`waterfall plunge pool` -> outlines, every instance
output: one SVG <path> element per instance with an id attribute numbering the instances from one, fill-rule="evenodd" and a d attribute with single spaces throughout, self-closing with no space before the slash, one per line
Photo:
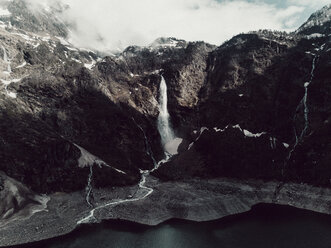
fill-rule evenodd
<path id="1" fill-rule="evenodd" d="M 270 248 L 331 248 L 331 216 L 285 206 L 269 204 L 258 204 L 251 211 L 233 216 L 226 217 L 216 221 L 206 222 L 195 222 L 179 220 L 171 220 L 157 226 L 152 227 L 124 221 L 109 221 L 101 224 L 87 225 L 82 226 L 72 233 L 62 237 L 22 246 L 16 246 L 16 248 L 112 248 Z"/>

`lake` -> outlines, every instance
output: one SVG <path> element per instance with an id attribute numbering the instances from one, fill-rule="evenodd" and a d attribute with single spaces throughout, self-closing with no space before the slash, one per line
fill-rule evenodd
<path id="1" fill-rule="evenodd" d="M 84 226 L 78 229 L 74 232 L 66 236 L 38 243 L 17 247 L 50 248 L 217 248 L 270 248 L 331 248 L 331 216 L 316 213 L 285 206 L 266 204 L 256 205 L 250 212 L 228 217 L 215 221 L 199 223 L 195 222 L 178 220 L 172 220 L 154 227 L 147 226 L 123 221 L 110 221 L 106 223 Z"/>

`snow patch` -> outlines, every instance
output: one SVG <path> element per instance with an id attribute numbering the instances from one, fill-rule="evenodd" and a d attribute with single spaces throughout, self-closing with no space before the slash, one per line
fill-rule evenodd
<path id="1" fill-rule="evenodd" d="M 90 70 L 92 70 L 92 68 L 96 65 L 96 61 L 90 56 L 91 63 L 85 63 L 84 66 L 85 67 Z"/>
<path id="2" fill-rule="evenodd" d="M 248 137 L 252 137 L 256 138 L 261 136 L 265 134 L 266 134 L 266 132 L 256 133 L 255 134 L 250 132 L 250 131 L 244 129 L 243 131 L 244 135 Z"/>
<path id="3" fill-rule="evenodd" d="M 171 38 L 159 38 L 148 47 L 151 50 L 162 47 L 163 48 L 174 48 L 178 47 L 178 41 Z"/>
<path id="4" fill-rule="evenodd" d="M 4 85 L 8 86 L 9 84 L 10 86 L 11 80 L 9 80 L 1 79 L 1 81 Z"/>
<path id="5" fill-rule="evenodd" d="M 232 128 L 235 128 L 240 130 L 246 137 L 253 138 L 257 138 L 268 133 L 264 132 L 256 133 L 253 133 L 245 129 L 242 129 L 239 124 L 232 126 Z M 198 141 L 202 134 L 205 130 L 210 130 L 206 127 L 202 127 L 200 130 L 199 136 L 195 139 L 195 141 L 190 144 L 189 145 L 188 150 L 190 150 L 196 141 Z M 231 126 L 228 125 L 223 129 L 216 127 L 215 127 L 212 129 L 216 132 L 223 132 Z"/>
<path id="6" fill-rule="evenodd" d="M 40 45 L 39 41 L 38 43 L 34 44 L 33 45 L 34 50 L 35 49 L 39 47 Z"/>
<path id="7" fill-rule="evenodd" d="M 71 51 L 76 51 L 77 53 L 78 49 L 70 46 L 66 46 L 67 49 Z"/>
<path id="8" fill-rule="evenodd" d="M 239 124 L 238 124 L 231 127 L 236 128 L 240 130 L 246 137 L 255 138 L 259 137 L 265 134 L 266 134 L 266 132 L 254 133 L 251 132 L 245 129 L 242 129 Z"/>
<path id="9" fill-rule="evenodd" d="M 17 69 L 22 68 L 26 66 L 27 64 L 25 60 L 24 62 L 16 67 L 14 68 Z"/>
<path id="10" fill-rule="evenodd" d="M 9 9 L 4 9 L 0 7 L 0 16 L 2 17 L 6 16 L 6 17 L 11 15 L 11 13 L 7 10 Z"/>
<path id="11" fill-rule="evenodd" d="M 8 92 L 7 95 L 10 97 L 15 99 L 16 97 L 17 99 L 17 93 L 12 92 Z"/>
<path id="12" fill-rule="evenodd" d="M 57 36 L 55 36 L 59 41 L 62 45 L 66 46 L 70 46 L 71 45 L 68 41 L 61 37 Z"/>
<path id="13" fill-rule="evenodd" d="M 100 167 L 105 166 L 109 167 L 122 174 L 126 174 L 126 173 L 120 170 L 108 165 L 108 164 L 92 154 L 88 152 L 88 151 L 76 144 L 73 144 L 80 150 L 81 154 L 80 158 L 78 160 L 79 167 L 83 168 L 86 167 L 91 166 L 95 164 L 99 166 Z"/>
<path id="14" fill-rule="evenodd" d="M 216 127 L 212 128 L 217 132 L 223 132 L 229 127 L 227 126 L 223 129 L 221 129 Z"/>
<path id="15" fill-rule="evenodd" d="M 29 36 L 25 34 L 19 33 L 11 33 L 14 35 L 20 36 L 22 38 L 28 41 L 37 41 L 33 38 L 32 38 Z"/>
<path id="16" fill-rule="evenodd" d="M 47 42 L 51 40 L 51 38 L 48 34 L 47 36 L 44 36 L 40 37 L 42 41 Z"/>
<path id="17" fill-rule="evenodd" d="M 304 53 L 315 56 L 315 54 L 309 51 L 307 51 Z"/>
<path id="18" fill-rule="evenodd" d="M 76 62 L 80 64 L 83 63 L 79 60 L 74 58 L 71 58 L 71 60 Z"/>
<path id="19" fill-rule="evenodd" d="M 190 150 L 194 144 L 194 143 L 198 141 L 204 131 L 209 130 L 207 127 L 201 127 L 200 130 L 198 137 L 195 139 L 195 141 L 189 144 L 188 150 Z"/>
<path id="20" fill-rule="evenodd" d="M 93 62 L 89 64 L 85 63 L 84 66 L 85 67 L 90 70 L 93 70 L 91 69 L 95 66 L 96 62 L 95 61 L 91 61 Z"/>
<path id="21" fill-rule="evenodd" d="M 307 39 L 311 39 L 323 37 L 326 35 L 318 33 L 314 33 L 306 36 Z"/>

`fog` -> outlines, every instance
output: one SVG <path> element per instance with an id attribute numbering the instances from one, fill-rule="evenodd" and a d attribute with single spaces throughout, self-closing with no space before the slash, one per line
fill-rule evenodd
<path id="1" fill-rule="evenodd" d="M 102 51 L 120 50 L 130 45 L 147 45 L 153 42 L 157 37 L 174 37 L 191 41 L 203 40 L 218 46 L 226 40 L 239 33 L 260 29 L 282 30 L 289 31 L 298 27 L 298 19 L 308 3 L 299 4 L 294 0 L 287 0 L 294 3 L 281 7 L 259 1 L 241 1 L 191 0 L 141 0 L 137 1 L 129 0 L 61 0 L 61 3 L 69 5 L 60 18 L 73 25 L 70 34 L 70 41 L 78 47 L 90 48 Z M 56 0 L 29 0 L 34 8 L 42 6 L 55 4 Z"/>

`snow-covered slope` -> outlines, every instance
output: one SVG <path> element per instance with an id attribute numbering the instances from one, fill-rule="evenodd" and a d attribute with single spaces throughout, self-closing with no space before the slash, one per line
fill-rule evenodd
<path id="1" fill-rule="evenodd" d="M 316 35 L 314 36 L 322 35 L 326 35 L 330 34 L 331 26 L 331 4 L 329 4 L 312 14 L 310 17 L 296 32 L 300 34 L 311 35 Z"/>

